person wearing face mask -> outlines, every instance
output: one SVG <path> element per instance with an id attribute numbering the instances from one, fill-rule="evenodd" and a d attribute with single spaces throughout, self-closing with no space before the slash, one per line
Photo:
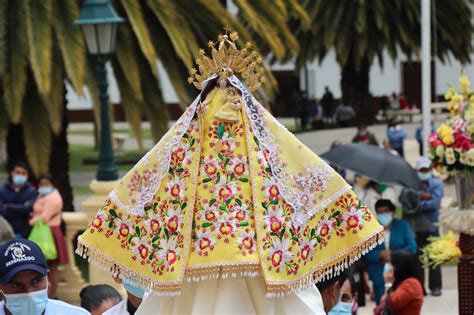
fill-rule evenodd
<path id="1" fill-rule="evenodd" d="M 380 305 L 375 308 L 374 313 L 376 315 L 386 314 L 401 315 L 407 315 L 420 314 L 423 303 L 423 289 L 420 282 L 420 277 L 417 266 L 417 257 L 410 252 L 405 250 L 397 250 L 391 254 L 391 275 L 386 279 L 393 283 L 382 300 Z"/>
<path id="2" fill-rule="evenodd" d="M 132 281 L 128 279 L 122 281 L 116 278 L 116 282 L 122 283 L 127 293 L 127 300 L 126 298 L 102 314 L 105 315 L 134 315 L 140 306 L 145 295 L 145 290 L 141 288 L 136 284 Z"/>
<path id="3" fill-rule="evenodd" d="M 322 298 L 324 307 L 324 311 L 329 314 L 351 314 L 352 310 L 352 301 L 350 304 L 350 308 L 349 307 L 349 303 L 345 302 L 340 302 L 343 295 L 342 289 L 345 283 L 348 279 L 350 275 L 350 270 L 346 269 L 338 275 L 322 281 L 315 284 L 320 293 Z M 336 313 L 330 313 L 334 308 Z M 345 312 L 350 309 L 350 313 Z"/>
<path id="4" fill-rule="evenodd" d="M 420 249 L 428 244 L 428 238 L 432 236 L 439 236 L 439 213 L 441 202 L 443 195 L 443 184 L 439 179 L 433 178 L 431 163 L 430 159 L 422 155 L 417 161 L 416 166 L 416 170 L 421 183 L 421 190 L 419 193 L 419 202 L 418 209 L 413 220 L 420 219 L 416 222 L 427 222 L 424 224 L 416 224 L 415 227 L 416 240 Z M 442 283 L 441 268 L 437 267 L 435 268 L 429 268 L 429 288 L 433 296 L 441 296 Z M 424 270 L 420 262 L 419 266 L 422 283 L 424 285 Z"/>
<path id="5" fill-rule="evenodd" d="M 401 157 L 404 157 L 404 140 L 407 136 L 407 134 L 404 128 L 400 126 L 399 127 L 399 123 L 398 118 L 394 117 L 394 118 L 390 119 L 388 124 L 387 133 L 387 137 L 393 149 L 398 152 Z"/>
<path id="6" fill-rule="evenodd" d="M 376 202 L 375 207 L 377 218 L 380 224 L 384 226 L 384 243 L 380 244 L 371 251 L 365 257 L 366 265 L 369 277 L 373 284 L 373 290 L 376 303 L 378 305 L 385 291 L 385 284 L 383 275 L 385 264 L 389 263 L 391 252 L 395 250 L 403 249 L 415 254 L 417 249 L 415 238 L 407 222 L 394 218 L 395 208 L 394 204 L 389 200 L 381 199 Z"/>
<path id="7" fill-rule="evenodd" d="M 3 216 L 9 223 L 12 227 L 16 238 L 25 238 L 29 235 L 31 228 L 28 222 L 32 209 L 33 203 L 37 194 L 35 189 L 28 181 L 28 166 L 22 162 L 16 162 L 13 166 L 10 172 L 8 181 L 0 187 L 0 216 Z"/>
<path id="8" fill-rule="evenodd" d="M 90 313 L 85 310 L 58 300 L 48 299 L 48 282 L 47 278 L 48 268 L 45 257 L 38 245 L 28 240 L 22 239 L 11 240 L 0 245 L 0 315 L 61 315 L 65 314 L 72 315 L 86 315 Z"/>
<path id="9" fill-rule="evenodd" d="M 48 261 L 49 271 L 48 278 L 50 283 L 49 292 L 49 297 L 53 298 L 57 298 L 58 274 L 59 276 L 58 266 L 68 264 L 68 257 L 65 239 L 60 227 L 61 223 L 61 214 L 63 206 L 63 200 L 57 189 L 53 185 L 51 176 L 47 174 L 39 175 L 38 182 L 38 195 L 36 201 L 34 202 L 32 215 L 29 223 L 32 227 L 39 219 L 50 226 L 55 243 L 58 255 L 56 259 Z"/>
<path id="10" fill-rule="evenodd" d="M 359 124 L 357 128 L 357 134 L 353 137 L 352 142 L 355 143 L 363 143 L 378 146 L 379 144 L 374 134 L 368 130 L 368 128 L 366 124 Z"/>

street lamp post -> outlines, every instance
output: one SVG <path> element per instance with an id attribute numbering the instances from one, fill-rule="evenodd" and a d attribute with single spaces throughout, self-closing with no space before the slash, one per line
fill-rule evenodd
<path id="1" fill-rule="evenodd" d="M 99 158 L 99 163 L 96 175 L 96 179 L 100 181 L 112 181 L 118 179 L 118 170 L 115 161 L 110 128 L 109 109 L 108 82 L 106 68 L 106 62 L 110 56 L 115 51 L 115 47 L 117 24 L 124 20 L 116 14 L 114 9 L 110 4 L 108 0 L 85 0 L 80 12 L 80 17 L 73 23 L 81 26 L 89 53 L 96 57 L 97 62 L 96 71 L 98 86 L 100 94 L 100 116 L 101 120 Z"/>

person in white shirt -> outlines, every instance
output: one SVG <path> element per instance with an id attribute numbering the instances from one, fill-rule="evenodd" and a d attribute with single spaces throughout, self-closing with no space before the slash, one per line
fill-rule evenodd
<path id="1" fill-rule="evenodd" d="M 105 284 L 100 284 L 96 285 L 89 285 L 83 288 L 80 293 L 81 303 L 81 307 L 87 310 L 93 315 L 101 315 L 108 310 L 114 306 L 122 301 L 122 297 L 116 289 L 109 285 Z"/>
<path id="2" fill-rule="evenodd" d="M 134 315 L 141 304 L 142 300 L 145 295 L 145 291 L 134 283 L 128 280 L 124 280 L 122 283 L 127 292 L 127 298 L 118 303 L 102 314 L 105 315 Z"/>
<path id="3" fill-rule="evenodd" d="M 0 315 L 87 315 L 90 313 L 82 308 L 71 305 L 61 301 L 48 299 L 48 278 L 47 280 L 48 269 L 46 260 L 39 246 L 29 240 L 21 239 L 11 240 L 0 245 Z"/>

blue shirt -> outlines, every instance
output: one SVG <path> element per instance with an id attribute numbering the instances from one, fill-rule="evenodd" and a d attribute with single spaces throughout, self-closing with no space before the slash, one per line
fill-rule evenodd
<path id="1" fill-rule="evenodd" d="M 403 142 L 407 135 L 405 129 L 399 126 L 395 127 L 391 127 L 387 128 L 387 136 L 391 145 L 393 149 L 397 150 L 403 147 Z"/>
<path id="2" fill-rule="evenodd" d="M 10 183 L 4 183 L 0 188 L 0 215 L 6 219 L 12 227 L 15 234 L 21 234 L 25 237 L 27 237 L 31 229 L 29 222 L 33 204 L 37 195 L 36 189 L 28 182 L 17 190 L 12 187 Z"/>
<path id="3" fill-rule="evenodd" d="M 393 220 L 390 226 L 390 233 L 389 248 L 391 251 L 400 250 L 406 250 L 416 255 L 417 247 L 414 235 L 407 222 L 403 220 L 393 219 Z M 384 264 L 380 259 L 380 253 L 386 249 L 385 243 L 383 243 L 378 245 L 365 256 L 366 268 L 369 274 L 369 278 L 374 284 L 374 291 L 377 303 L 379 303 L 384 291 L 384 285 L 385 285 L 383 276 Z"/>
<path id="4" fill-rule="evenodd" d="M 436 231 L 438 227 L 434 225 L 439 222 L 439 211 L 443 194 L 443 184 L 438 178 L 432 178 L 427 181 L 422 183 L 422 191 L 427 192 L 431 194 L 432 198 L 428 200 L 421 200 L 418 209 L 421 215 L 426 216 L 432 224 L 432 231 Z"/>

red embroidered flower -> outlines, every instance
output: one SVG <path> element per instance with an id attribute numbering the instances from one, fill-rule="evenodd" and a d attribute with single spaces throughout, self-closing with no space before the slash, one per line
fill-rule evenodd
<path id="1" fill-rule="evenodd" d="M 138 251 L 142 259 L 146 259 L 148 258 L 149 250 L 147 246 L 143 244 L 142 244 L 138 246 Z"/>
<path id="2" fill-rule="evenodd" d="M 149 223 L 150 230 L 155 233 L 159 230 L 160 226 L 160 224 L 158 220 L 156 219 L 151 219 Z"/>
<path id="3" fill-rule="evenodd" d="M 239 163 L 234 166 L 234 172 L 237 176 L 241 176 L 245 173 L 246 167 L 244 163 Z"/>
<path id="4" fill-rule="evenodd" d="M 216 216 L 214 212 L 212 211 L 207 211 L 205 214 L 205 218 L 209 221 L 214 221 L 216 218 Z"/>
<path id="5" fill-rule="evenodd" d="M 272 216 L 270 219 L 270 228 L 272 232 L 277 232 L 281 229 L 282 225 L 282 223 L 280 219 L 276 217 Z"/>
<path id="6" fill-rule="evenodd" d="M 174 215 L 168 219 L 167 224 L 168 229 L 170 233 L 174 233 L 178 229 L 179 225 L 178 215 Z"/>
<path id="7" fill-rule="evenodd" d="M 179 162 L 183 161 L 186 155 L 186 153 L 183 147 L 179 147 L 179 148 L 172 152 L 172 159 Z"/>
<path id="8" fill-rule="evenodd" d="M 91 226 L 98 229 L 99 228 L 101 228 L 104 220 L 102 215 L 97 215 L 93 220 L 91 224 Z"/>
<path id="9" fill-rule="evenodd" d="M 121 223 L 119 227 L 119 235 L 122 237 L 128 237 L 130 231 L 130 227 L 126 224 L 125 223 Z"/>
<path id="10" fill-rule="evenodd" d="M 244 221 L 246 218 L 246 212 L 243 210 L 239 210 L 237 213 L 236 211 L 235 218 L 240 221 Z"/>
<path id="11" fill-rule="evenodd" d="M 219 229 L 220 233 L 224 235 L 228 235 L 232 233 L 234 229 L 232 225 L 230 223 L 226 222 L 222 222 Z"/>
<path id="12" fill-rule="evenodd" d="M 216 163 L 210 162 L 212 163 L 206 164 L 205 169 L 205 171 L 208 176 L 212 176 L 216 174 L 218 169 L 217 168 L 215 164 Z"/>
<path id="13" fill-rule="evenodd" d="M 211 242 L 209 238 L 202 238 L 201 240 L 200 238 L 199 244 L 199 248 L 202 250 L 204 250 L 210 247 L 211 246 Z"/>

